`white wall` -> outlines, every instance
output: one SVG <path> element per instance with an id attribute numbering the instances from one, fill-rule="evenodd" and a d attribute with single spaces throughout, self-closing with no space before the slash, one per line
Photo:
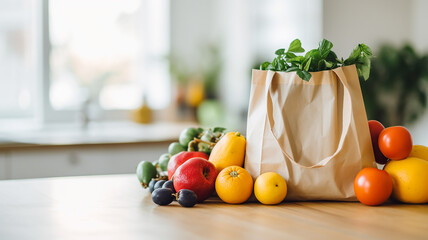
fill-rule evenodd
<path id="1" fill-rule="evenodd" d="M 424 52 L 428 52 L 428 33 L 427 29 L 428 19 L 426 12 L 428 9 L 428 1 L 422 0 L 362 0 L 358 1 L 344 0 L 324 0 L 323 11 L 323 36 L 334 43 L 334 50 L 341 56 L 346 58 L 354 47 L 361 42 L 371 46 L 374 51 L 378 50 L 379 45 L 386 42 L 398 45 L 407 42 L 411 42 L 417 50 Z M 416 123 L 408 127 L 412 134 L 414 144 L 428 145 L 428 110 Z"/>
<path id="2" fill-rule="evenodd" d="M 349 0 L 324 0 L 323 11 L 323 36 L 334 43 L 333 49 L 339 56 L 348 57 L 353 48 L 359 43 L 364 43 L 372 47 L 375 51 L 379 45 L 384 42 L 399 44 L 412 39 L 411 36 L 411 27 L 412 23 L 411 19 L 412 1 L 402 0 L 361 0 L 357 1 Z"/>
<path id="3" fill-rule="evenodd" d="M 424 0 L 413 0 L 412 13 L 412 18 L 411 35 L 416 49 L 424 53 L 428 53 L 428 30 L 427 32 L 428 17 L 427 13 L 428 7 L 428 1 Z M 414 144 L 419 144 L 423 145 L 428 146 L 428 110 L 426 110 L 425 114 L 414 124 L 411 126 L 409 128 L 412 134 Z M 426 90 L 428 93 L 428 88 Z"/>
<path id="4" fill-rule="evenodd" d="M 427 12 L 428 10 L 428 1 L 424 0 L 413 0 L 412 10 L 411 17 L 412 22 L 411 31 L 411 35 L 414 43 L 417 50 L 425 52 L 428 52 L 428 30 L 427 32 L 428 16 Z"/>
<path id="5" fill-rule="evenodd" d="M 219 35 L 217 31 L 216 16 L 216 6 L 215 1 L 201 0 L 197 1 L 193 0 L 181 0 L 179 1 L 171 1 L 170 3 L 171 11 L 170 22 L 171 30 L 171 50 L 172 54 L 180 57 L 180 59 L 186 67 L 192 68 L 193 65 L 197 65 L 201 61 L 201 57 L 199 50 L 206 45 L 219 40 Z"/>

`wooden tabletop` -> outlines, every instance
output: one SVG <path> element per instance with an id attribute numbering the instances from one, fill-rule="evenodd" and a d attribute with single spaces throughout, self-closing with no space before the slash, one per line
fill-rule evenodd
<path id="1" fill-rule="evenodd" d="M 369 207 L 359 203 L 331 202 L 288 202 L 274 206 L 266 206 L 256 203 L 249 203 L 238 205 L 225 204 L 215 198 L 191 208 L 183 208 L 175 202 L 168 206 L 158 206 L 151 202 L 150 192 L 141 188 L 135 175 L 113 175 L 107 176 L 75 177 L 0 181 L 0 240 L 19 239 L 170 239 L 176 240 L 185 239 L 357 239 L 428 239 L 428 205 L 389 204 L 376 207 Z"/>

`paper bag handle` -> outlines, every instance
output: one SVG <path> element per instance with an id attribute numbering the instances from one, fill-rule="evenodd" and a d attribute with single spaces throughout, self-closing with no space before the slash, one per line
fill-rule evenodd
<path id="1" fill-rule="evenodd" d="M 265 90 L 267 101 L 267 109 L 266 116 L 268 125 L 273 137 L 280 147 L 281 150 L 285 157 L 295 164 L 303 168 L 317 168 L 322 167 L 328 164 L 341 150 L 350 127 L 351 122 L 352 110 L 352 104 L 348 84 L 343 78 L 345 78 L 343 71 L 338 72 L 340 68 L 332 70 L 342 84 L 344 88 L 344 96 L 343 100 L 344 102 L 344 106 L 348 106 L 350 108 L 347 115 L 343 117 L 344 121 L 342 128 L 342 134 L 339 141 L 337 149 L 334 154 L 321 160 L 320 162 L 311 166 L 306 166 L 301 164 L 297 162 L 284 150 L 283 146 L 279 143 L 278 139 L 273 130 L 272 121 L 269 113 L 269 108 L 272 113 L 272 108 L 273 102 L 271 96 L 271 87 L 272 83 L 275 73 L 274 71 L 268 71 L 266 79 L 267 80 Z"/>

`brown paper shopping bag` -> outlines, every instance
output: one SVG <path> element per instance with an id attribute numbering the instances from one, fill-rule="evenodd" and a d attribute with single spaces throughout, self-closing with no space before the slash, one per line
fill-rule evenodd
<path id="1" fill-rule="evenodd" d="M 331 70 L 311 73 L 312 77 L 308 82 L 304 81 L 294 72 L 281 72 L 253 70 L 247 127 L 247 145 L 245 167 L 254 178 L 266 172 L 276 172 L 283 176 L 287 182 L 288 190 L 286 200 L 338 200 L 351 201 L 356 200 L 353 188 L 353 181 L 358 172 L 365 167 L 375 167 L 375 163 L 367 120 L 356 68 L 352 65 Z"/>

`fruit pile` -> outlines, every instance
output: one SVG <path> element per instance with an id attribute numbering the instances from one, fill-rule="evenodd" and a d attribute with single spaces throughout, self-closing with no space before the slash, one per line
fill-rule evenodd
<path id="1" fill-rule="evenodd" d="M 144 188 L 149 188 L 152 195 L 153 202 L 161 206 L 171 204 L 174 200 L 184 207 L 192 207 L 198 203 L 202 203 L 216 192 L 218 196 L 224 203 L 239 204 L 247 201 L 253 193 L 257 200 L 264 204 L 277 204 L 282 202 L 287 194 L 287 183 L 282 176 L 274 172 L 263 173 L 253 181 L 252 176 L 243 167 L 245 155 L 246 139 L 238 132 L 226 132 L 224 128 L 205 129 L 197 128 L 187 128 L 180 133 L 179 142 L 172 143 L 169 147 L 169 153 L 161 155 L 158 161 L 154 163 L 143 161 L 137 165 L 137 176 Z M 428 147 L 413 144 L 411 135 L 406 128 L 399 126 L 385 128 L 380 122 L 372 120 L 368 122 L 376 163 L 383 165 L 383 170 L 376 168 L 364 168 L 357 175 L 354 181 L 354 189 L 357 199 L 362 203 L 368 205 L 380 205 L 387 201 L 392 194 L 394 199 L 406 203 L 428 203 Z"/>
<path id="2" fill-rule="evenodd" d="M 168 149 L 169 154 L 165 154 L 161 156 L 168 156 L 166 155 L 172 156 L 180 152 L 185 151 L 197 151 L 206 153 L 210 154 L 212 150 L 215 145 L 223 135 L 226 129 L 221 127 L 216 127 L 212 129 L 210 128 L 205 129 L 201 128 L 187 128 L 183 130 L 180 134 L 179 138 L 179 142 L 171 143 Z"/>
<path id="3" fill-rule="evenodd" d="M 201 128 L 186 128 L 180 133 L 179 142 L 174 142 L 169 145 L 168 149 L 168 153 L 162 154 L 156 162 L 143 161 L 138 164 L 136 170 L 137 176 L 143 188 L 149 188 L 154 202 L 160 205 L 169 205 L 174 199 L 178 201 L 180 205 L 187 207 L 193 206 L 196 202 L 195 193 L 191 190 L 180 187 L 180 181 L 184 177 L 175 177 L 178 179 L 175 188 L 172 181 L 172 177 L 176 170 L 187 160 L 195 158 L 199 158 L 207 161 L 210 153 L 214 147 L 223 135 L 226 129 L 221 127 L 212 128 L 205 129 Z M 202 192 L 200 187 L 197 186 L 193 189 L 199 193 L 198 201 L 203 201 L 207 193 Z M 209 178 L 216 177 L 211 175 L 215 174 L 215 167 Z M 209 174 L 206 170 L 203 174 Z M 177 187 L 178 192 L 175 191 Z M 206 178 L 208 175 L 204 175 Z"/>
<path id="4" fill-rule="evenodd" d="M 143 161 L 137 165 L 137 175 L 143 187 L 151 190 L 153 202 L 161 206 L 171 204 L 175 199 L 182 207 L 192 207 L 197 203 L 201 203 L 209 197 L 216 191 L 218 196 L 226 203 L 237 204 L 247 201 L 254 191 L 256 197 L 262 204 L 276 204 L 284 201 L 287 191 L 287 186 L 283 177 L 276 173 L 265 173 L 258 177 L 254 183 L 250 174 L 243 167 L 245 155 L 246 139 L 238 132 L 225 132 L 225 128 L 204 129 L 198 128 L 187 128 L 180 133 L 179 142 L 172 143 L 169 147 L 169 153 L 161 155 L 160 159 L 154 163 Z"/>
<path id="5" fill-rule="evenodd" d="M 383 170 L 372 168 L 366 168 L 361 170 L 356 177 L 354 183 L 354 190 L 357 197 L 360 202 L 367 205 L 380 205 L 389 199 L 391 194 L 395 200 L 406 203 L 428 203 L 428 148 L 420 145 L 413 145 L 411 134 L 407 129 L 401 126 L 396 126 L 385 128 L 379 121 L 371 120 L 368 122 L 371 135 L 372 144 L 376 162 L 381 165 L 384 165 Z"/>
<path id="6" fill-rule="evenodd" d="M 217 127 L 212 129 L 210 128 L 205 129 L 201 128 L 186 128 L 180 133 L 179 142 L 174 142 L 169 145 L 168 149 L 168 153 L 162 154 L 157 161 L 153 162 L 145 161 L 140 162 L 137 167 L 137 175 L 143 187 L 147 188 L 149 183 L 152 179 L 163 180 L 168 179 L 166 173 L 171 157 L 181 152 L 191 152 L 188 156 L 196 157 L 199 156 L 208 158 L 208 153 L 209 155 L 215 145 L 223 135 L 226 129 L 221 127 Z"/>

